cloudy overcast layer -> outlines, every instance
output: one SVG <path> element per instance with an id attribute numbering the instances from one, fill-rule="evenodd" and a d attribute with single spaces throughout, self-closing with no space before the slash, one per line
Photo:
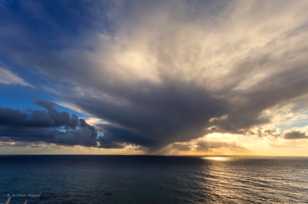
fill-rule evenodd
<path id="1" fill-rule="evenodd" d="M 144 153 L 167 154 L 237 154 L 260 155 L 308 155 L 308 1 L 254 1 L 250 0 L 236 1 L 195 0 L 155 1 L 113 1 L 67 0 L 17 1 L 1 0 L 0 6 L 0 153 L 88 153 L 135 154 Z"/>

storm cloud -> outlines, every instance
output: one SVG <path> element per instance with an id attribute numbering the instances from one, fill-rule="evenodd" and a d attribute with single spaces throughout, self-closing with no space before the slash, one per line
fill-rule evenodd
<path id="1" fill-rule="evenodd" d="M 47 110 L 38 112 L 33 111 L 30 118 L 23 112 L 4 108 L 0 109 L 0 121 L 2 132 L 18 140 L 35 139 L 43 132 L 50 142 L 75 145 L 96 146 L 97 140 L 97 131 L 103 131 L 100 141 L 107 147 L 116 147 L 122 144 L 133 144 L 153 150 L 158 149 L 173 143 L 187 141 L 200 137 L 211 131 L 238 133 L 248 132 L 252 128 L 269 123 L 273 118 L 265 112 L 272 108 L 295 102 L 298 98 L 308 94 L 308 44 L 307 40 L 308 34 L 308 3 L 304 1 L 270 1 L 266 2 L 252 1 L 153 1 L 126 1 L 115 3 L 92 1 L 78 1 L 71 4 L 56 0 L 57 13 L 49 9 L 48 1 L 32 1 L 27 6 L 21 1 L 17 1 L 18 13 L 10 12 L 13 7 L 9 1 L 0 6 L 0 54 L 3 60 L 17 64 L 34 72 L 40 73 L 50 81 L 52 92 L 59 100 L 72 104 L 88 114 L 106 121 L 111 125 L 90 126 L 81 120 L 57 111 L 48 103 L 39 104 Z M 55 128 L 66 126 L 69 131 L 63 133 Z M 46 88 L 43 83 L 37 88 Z M 39 25 L 35 30 L 32 25 Z"/>

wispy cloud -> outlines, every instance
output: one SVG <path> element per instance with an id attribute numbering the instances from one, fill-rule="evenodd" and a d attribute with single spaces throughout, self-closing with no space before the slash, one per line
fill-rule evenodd
<path id="1" fill-rule="evenodd" d="M 27 82 L 23 79 L 9 70 L 4 68 L 5 67 L 0 67 L 0 84 L 9 85 L 16 85 L 32 87 L 32 85 Z"/>

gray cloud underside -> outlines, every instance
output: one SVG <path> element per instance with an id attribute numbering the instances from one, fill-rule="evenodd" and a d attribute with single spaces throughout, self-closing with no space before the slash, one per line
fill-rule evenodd
<path id="1" fill-rule="evenodd" d="M 271 118 L 262 114 L 268 108 L 285 104 L 308 93 L 308 58 L 307 27 L 308 23 L 307 2 L 303 1 L 266 2 L 250 1 L 233 1 L 223 2 L 207 1 L 200 6 L 198 1 L 189 2 L 184 1 L 151 3 L 147 1 L 120 4 L 110 8 L 110 14 L 104 18 L 100 16 L 92 20 L 98 22 L 103 21 L 113 25 L 112 31 L 102 32 L 91 27 L 66 46 L 59 49 L 46 48 L 43 42 L 34 41 L 28 46 L 21 46 L 20 41 L 26 42 L 36 36 L 30 33 L 17 21 L 12 22 L 12 26 L 4 30 L 13 32 L 17 29 L 26 34 L 22 36 L 0 36 L 0 42 L 8 38 L 15 43 L 14 45 L 6 41 L 0 49 L 0 53 L 15 53 L 7 59 L 41 72 L 55 82 L 54 89 L 58 97 L 79 106 L 84 111 L 125 128 L 118 130 L 117 128 L 101 127 L 106 132 L 105 141 L 112 146 L 113 142 L 130 143 L 156 149 L 177 141 L 185 141 L 196 138 L 207 132 L 207 128 L 215 126 L 215 131 L 234 132 L 245 131 L 252 127 L 269 122 Z M 54 38 L 66 39 L 65 32 L 61 38 L 57 34 Z"/>
<path id="2" fill-rule="evenodd" d="M 298 139 L 308 139 L 308 135 L 304 132 L 298 131 L 293 131 L 286 133 L 284 136 L 285 139 L 295 140 Z"/>

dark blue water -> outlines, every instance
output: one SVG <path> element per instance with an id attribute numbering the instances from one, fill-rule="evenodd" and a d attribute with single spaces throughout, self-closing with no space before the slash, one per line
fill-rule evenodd
<path id="1" fill-rule="evenodd" d="M 21 196 L 27 194 L 39 195 L 39 197 L 28 198 L 28 204 L 33 203 L 133 203 L 155 204 L 174 203 L 271 203 L 308 203 L 308 159 L 298 158 L 229 158 L 228 160 L 217 158 L 213 159 L 176 157 L 117 156 L 0 156 L 0 204 L 5 201 L 8 193 L 14 196 L 11 203 L 21 203 L 26 199 Z"/>

